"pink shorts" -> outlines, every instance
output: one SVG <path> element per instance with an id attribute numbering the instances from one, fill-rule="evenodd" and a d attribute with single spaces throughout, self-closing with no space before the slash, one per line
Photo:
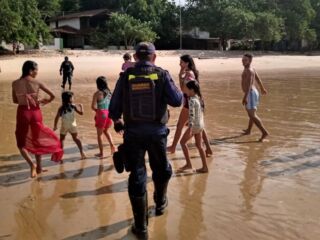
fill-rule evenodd
<path id="1" fill-rule="evenodd" d="M 95 125 L 97 128 L 104 129 L 111 127 L 112 123 L 112 120 L 108 117 L 109 113 L 109 111 L 105 109 L 99 109 L 96 111 L 95 120 Z"/>

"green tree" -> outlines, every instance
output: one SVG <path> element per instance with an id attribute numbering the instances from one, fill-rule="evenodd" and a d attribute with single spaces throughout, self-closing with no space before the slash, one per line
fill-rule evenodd
<path id="1" fill-rule="evenodd" d="M 107 24 L 107 27 L 109 31 L 109 36 L 112 41 L 117 42 L 123 41 L 124 45 L 125 45 L 126 49 L 130 46 L 134 45 L 136 41 L 147 41 L 154 42 L 157 37 L 156 33 L 152 31 L 151 26 L 150 28 L 150 23 L 146 22 L 142 22 L 138 19 L 136 19 L 129 15 L 125 14 L 113 13 L 110 19 Z"/>
<path id="2" fill-rule="evenodd" d="M 311 5 L 310 0 L 284 0 L 279 2 L 279 6 L 281 10 L 282 15 L 285 20 L 285 29 L 287 38 L 292 41 L 300 41 L 304 39 L 310 41 L 314 41 L 316 37 L 314 29 L 311 29 L 311 23 L 315 17 L 315 12 Z"/>
<path id="3" fill-rule="evenodd" d="M 311 24 L 311 28 L 315 29 L 316 35 L 317 35 L 317 39 L 318 49 L 320 46 L 320 0 L 311 0 L 311 2 L 312 6 L 315 11 L 315 17 L 312 22 Z"/>
<path id="4" fill-rule="evenodd" d="M 62 0 L 61 5 L 61 11 L 66 12 L 75 12 L 80 10 L 80 1 L 78 0 Z"/>
<path id="5" fill-rule="evenodd" d="M 46 20 L 51 17 L 55 16 L 59 12 L 61 7 L 60 4 L 61 0 L 37 0 L 38 4 L 38 8 L 41 13 L 42 16 L 44 20 Z"/>
<path id="6" fill-rule="evenodd" d="M 0 17 L 0 38 L 8 42 L 12 42 L 16 41 L 21 43 L 33 45 L 38 45 L 40 37 L 45 40 L 50 38 L 49 30 L 47 26 L 41 17 L 41 14 L 37 7 L 37 0 L 18 0 L 14 1 L 6 0 L 1 0 Z"/>
<path id="7" fill-rule="evenodd" d="M 254 22 L 255 35 L 256 37 L 261 39 L 264 49 L 265 47 L 267 42 L 277 42 L 281 40 L 284 34 L 284 23 L 283 19 L 270 12 L 260 12 L 256 14 L 255 24 Z"/>

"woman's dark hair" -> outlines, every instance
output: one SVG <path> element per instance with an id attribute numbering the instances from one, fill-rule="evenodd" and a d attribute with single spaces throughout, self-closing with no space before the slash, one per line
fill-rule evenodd
<path id="1" fill-rule="evenodd" d="M 194 91 L 196 95 L 198 95 L 199 96 L 202 108 L 204 109 L 204 102 L 201 92 L 199 83 L 196 81 L 190 80 L 192 81 L 188 81 L 186 84 L 186 87 L 189 89 Z"/>
<path id="2" fill-rule="evenodd" d="M 105 97 L 109 94 L 111 93 L 111 92 L 108 86 L 106 77 L 102 76 L 101 76 L 96 79 L 96 83 L 98 90 L 102 91 L 104 93 L 104 97 Z"/>
<path id="3" fill-rule="evenodd" d="M 129 53 L 125 53 L 123 56 L 123 59 L 126 60 L 131 60 L 132 57 L 131 56 Z"/>
<path id="4" fill-rule="evenodd" d="M 30 75 L 30 71 L 32 71 L 36 69 L 37 69 L 38 65 L 36 62 L 29 60 L 27 61 L 25 61 L 22 68 L 22 74 L 21 78 L 22 78 L 26 77 Z"/>
<path id="5" fill-rule="evenodd" d="M 196 80 L 199 81 L 199 74 L 198 70 L 197 70 L 193 59 L 190 55 L 186 54 L 187 55 L 182 55 L 180 58 L 182 61 L 188 63 L 188 68 L 194 73 L 195 77 Z"/>
<path id="6" fill-rule="evenodd" d="M 68 112 L 71 112 L 74 107 L 71 102 L 71 99 L 73 96 L 74 95 L 73 92 L 69 91 L 66 91 L 62 93 L 62 106 L 60 111 L 60 115 L 64 114 Z"/>

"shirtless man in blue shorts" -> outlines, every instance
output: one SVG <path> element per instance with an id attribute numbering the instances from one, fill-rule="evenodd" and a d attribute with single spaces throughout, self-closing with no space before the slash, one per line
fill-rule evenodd
<path id="1" fill-rule="evenodd" d="M 245 107 L 249 117 L 249 121 L 248 128 L 244 132 L 245 135 L 249 135 L 251 132 L 251 130 L 254 123 L 258 127 L 262 134 L 261 138 L 258 140 L 261 142 L 265 141 L 265 140 L 269 135 L 268 131 L 266 130 L 257 114 L 257 107 L 259 103 L 259 92 L 255 85 L 256 81 L 259 86 L 262 94 L 266 94 L 267 92 L 262 83 L 262 82 L 255 69 L 251 68 L 251 65 L 253 57 L 251 54 L 245 54 L 242 59 L 243 67 L 244 65 L 244 70 L 242 74 L 242 89 L 244 93 L 244 97 L 243 98 L 242 103 Z"/>

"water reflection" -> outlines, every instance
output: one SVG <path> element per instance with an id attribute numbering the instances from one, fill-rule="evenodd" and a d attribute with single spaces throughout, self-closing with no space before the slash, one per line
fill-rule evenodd
<path id="1" fill-rule="evenodd" d="M 200 239 L 201 233 L 204 233 L 206 230 L 206 221 L 204 221 L 203 210 L 203 198 L 206 191 L 207 182 L 209 174 L 195 174 L 197 175 L 192 175 L 181 177 L 180 199 L 181 208 L 183 208 L 179 224 L 179 239 L 183 240 L 188 239 Z M 188 231 L 185 230 L 188 229 Z"/>
<path id="2" fill-rule="evenodd" d="M 244 161 L 245 166 L 243 179 L 240 184 L 240 190 L 242 194 L 243 198 L 243 210 L 245 214 L 245 220 L 251 220 L 254 215 L 254 202 L 257 197 L 260 193 L 262 189 L 264 180 L 265 180 L 265 176 L 263 171 L 263 167 L 260 166 L 261 159 L 264 155 L 264 151 L 265 147 L 260 144 L 252 145 L 250 143 L 242 154 L 245 158 L 245 163 Z"/>

